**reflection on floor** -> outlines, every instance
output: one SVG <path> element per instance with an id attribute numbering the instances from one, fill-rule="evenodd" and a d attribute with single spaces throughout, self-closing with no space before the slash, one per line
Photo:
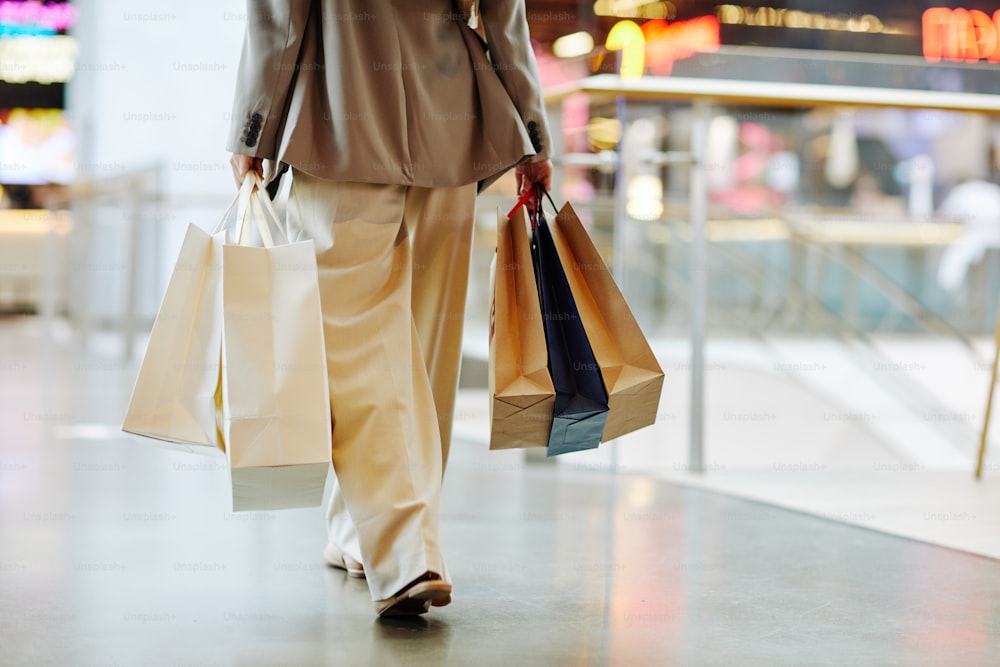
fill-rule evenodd
<path id="1" fill-rule="evenodd" d="M 668 480 L 729 493 L 983 555 L 1000 557 L 1000 424 L 996 412 L 983 480 L 973 482 L 972 473 L 989 377 L 987 365 L 973 363 L 967 350 L 956 344 L 928 339 L 887 338 L 875 341 L 874 349 L 826 340 L 713 340 L 707 345 L 705 475 L 687 474 L 689 394 L 688 346 L 682 342 L 655 346 L 667 376 L 657 424 L 593 451 L 563 456 L 560 462 L 608 472 L 650 472 Z M 456 426 L 465 438 L 484 443 L 489 439 L 486 390 L 470 390 L 463 395 Z M 467 337 L 471 355 L 485 354 L 473 345 L 486 335 Z M 992 341 L 980 341 L 980 357 L 990 358 Z"/>
<path id="2" fill-rule="evenodd" d="M 223 460 L 177 454 L 116 432 L 135 366 L 75 351 L 71 344 L 47 341 L 30 322 L 0 324 L 0 664 L 9 665 L 651 665 L 986 665 L 1000 661 L 1000 579 L 995 561 L 634 474 L 562 465 L 525 464 L 519 452 L 488 452 L 480 443 L 456 442 L 445 488 L 443 543 L 456 586 L 454 603 L 417 622 L 375 621 L 365 584 L 322 566 L 323 524 L 319 509 L 231 514 Z"/>

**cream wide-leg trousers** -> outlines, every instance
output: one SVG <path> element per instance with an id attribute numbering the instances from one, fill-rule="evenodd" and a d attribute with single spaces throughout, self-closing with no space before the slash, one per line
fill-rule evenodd
<path id="1" fill-rule="evenodd" d="M 428 570 L 450 581 L 439 544 L 439 499 L 450 440 L 460 361 L 476 193 L 476 183 L 456 188 L 433 188 L 327 181 L 293 169 L 287 219 L 292 240 L 312 239 L 316 246 L 333 423 L 332 458 L 334 483 L 327 510 L 330 543 L 363 564 L 373 600 L 385 599 Z"/>

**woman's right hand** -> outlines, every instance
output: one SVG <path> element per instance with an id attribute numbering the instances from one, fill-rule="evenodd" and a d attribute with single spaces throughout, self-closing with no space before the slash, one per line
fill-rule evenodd
<path id="1" fill-rule="evenodd" d="M 241 186 L 247 174 L 251 171 L 255 172 L 263 180 L 263 159 L 261 158 L 235 153 L 233 153 L 230 161 L 237 187 Z"/>

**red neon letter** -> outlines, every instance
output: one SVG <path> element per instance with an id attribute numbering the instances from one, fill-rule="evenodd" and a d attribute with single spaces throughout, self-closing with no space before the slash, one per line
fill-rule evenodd
<path id="1" fill-rule="evenodd" d="M 944 53 L 944 41 L 946 29 L 950 22 L 951 10 L 947 8 L 930 8 L 924 12 L 922 19 L 923 43 L 923 52 L 926 60 L 933 62 L 940 62 Z"/>

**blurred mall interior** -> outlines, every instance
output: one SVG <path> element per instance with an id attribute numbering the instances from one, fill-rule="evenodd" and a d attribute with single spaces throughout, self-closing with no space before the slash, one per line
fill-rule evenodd
<path id="1" fill-rule="evenodd" d="M 602 252 L 663 368 L 665 383 L 656 424 L 593 450 L 548 459 L 532 450 L 489 451 L 488 321 L 497 214 L 516 200 L 512 175 L 479 196 L 453 457 L 444 488 L 443 542 L 455 582 L 455 602 L 418 624 L 374 622 L 364 585 L 322 565 L 322 509 L 232 513 L 225 458 L 193 457 L 121 432 L 120 425 L 155 316 L 188 224 L 210 230 L 235 194 L 225 143 L 247 10 L 245 1 L 0 0 L 0 665 L 538 664 L 545 665 L 1000 665 L 1000 423 L 986 429 L 1000 331 L 1000 0 L 776 0 L 722 4 L 700 0 L 528 0 L 525 4 L 553 131 L 556 203 L 570 202 Z"/>

